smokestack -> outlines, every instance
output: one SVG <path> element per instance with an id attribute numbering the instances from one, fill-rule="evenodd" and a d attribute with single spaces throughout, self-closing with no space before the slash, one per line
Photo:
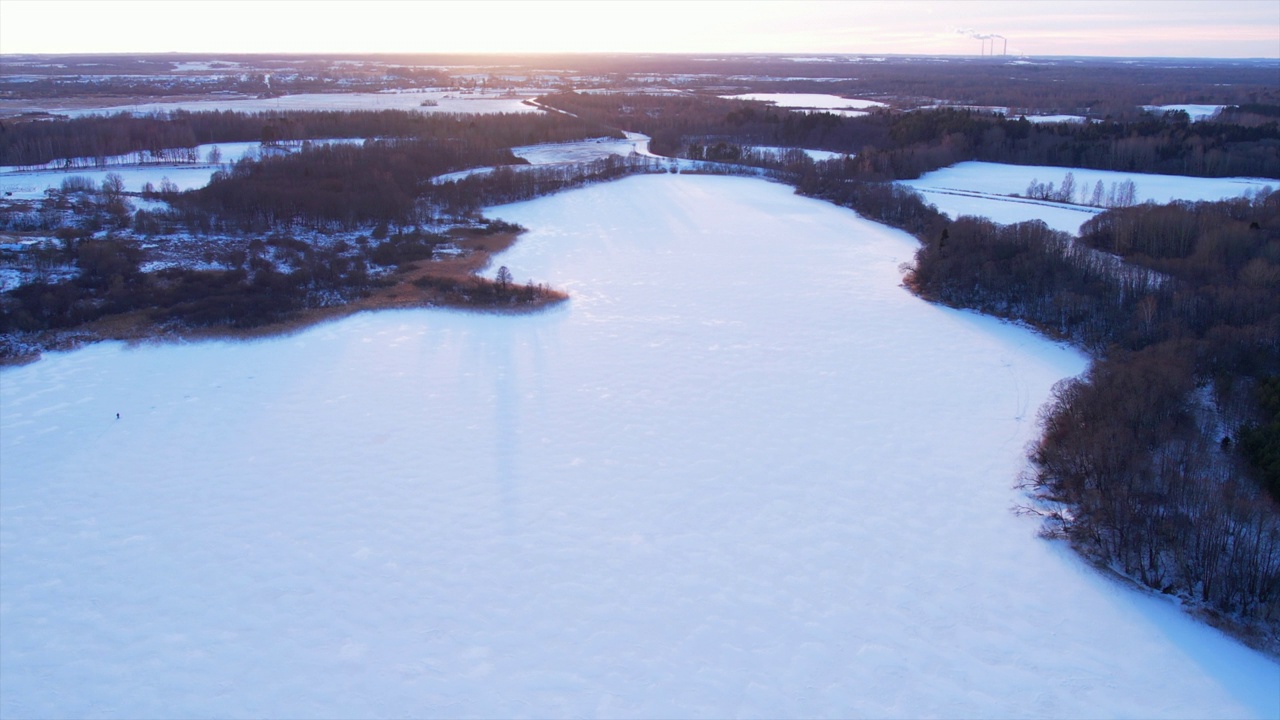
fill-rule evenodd
<path id="1" fill-rule="evenodd" d="M 1003 41 L 1002 50 L 1002 55 L 1007 55 L 1007 38 L 997 34 L 980 33 L 971 29 L 962 28 L 954 30 L 958 34 L 980 40 L 980 56 L 995 56 L 995 47 L 994 43 L 995 39 L 1000 39 Z M 990 41 L 990 45 L 988 49 L 988 41 Z"/>

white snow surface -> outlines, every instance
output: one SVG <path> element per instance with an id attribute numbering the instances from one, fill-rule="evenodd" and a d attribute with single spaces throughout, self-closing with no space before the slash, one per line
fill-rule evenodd
<path id="1" fill-rule="evenodd" d="M 0 173 L 0 194 L 11 195 L 13 199 L 38 199 L 43 197 L 46 189 L 60 187 L 63 180 L 71 176 L 81 176 L 89 178 L 98 187 L 106 175 L 114 173 L 123 177 L 126 192 L 140 192 L 146 183 L 150 182 L 158 189 L 165 178 L 169 179 L 181 190 L 203 187 L 209 183 L 212 175 L 222 166 L 201 163 L 189 165 L 154 165 L 109 167 L 102 169 L 81 169 L 69 171 L 46 170 L 27 172 Z"/>
<path id="2" fill-rule="evenodd" d="M 802 151 L 812 160 L 816 162 L 844 158 L 848 154 L 838 152 L 822 150 L 801 148 Z M 757 151 L 771 153 L 781 153 L 792 149 L 787 147 L 769 146 L 748 146 L 749 149 Z"/>
<path id="3" fill-rule="evenodd" d="M 671 158 L 656 155 L 649 150 L 650 137 L 640 133 L 624 131 L 625 139 L 604 137 L 572 142 L 537 144 L 512 148 L 513 154 L 528 161 L 528 165 L 504 165 L 518 172 L 531 167 L 585 163 L 611 156 L 629 156 L 633 154 L 666 160 L 672 171 L 695 169 L 714 164 L 694 160 Z M 430 181 L 437 184 L 462 180 L 471 176 L 492 173 L 499 166 L 484 166 L 461 170 L 433 177 Z"/>
<path id="4" fill-rule="evenodd" d="M 168 159 L 162 154 L 183 152 L 184 148 L 169 148 L 161 151 L 158 158 L 146 152 L 107 156 L 100 159 L 87 157 L 60 159 L 37 165 L 0 166 L 0 174 L 32 172 L 49 170 L 74 174 L 83 169 L 96 169 L 100 166 L 156 165 L 182 166 L 190 163 Z M 264 152 L 261 141 L 209 143 L 194 146 L 194 151 L 202 161 L 206 160 L 210 151 L 216 147 L 221 154 L 223 163 L 232 163 L 246 154 L 256 156 Z M 291 152 L 299 150 L 304 143 L 313 145 L 360 144 L 364 142 L 364 138 L 338 138 L 294 141 L 268 146 L 265 152 Z"/>
<path id="5" fill-rule="evenodd" d="M 869 115 L 869 112 L 860 110 L 842 109 L 805 109 L 805 111 L 811 113 L 816 112 L 820 112 L 834 115 L 838 115 L 848 117 L 861 117 Z"/>
<path id="6" fill-rule="evenodd" d="M 1086 367 L 1081 355 L 996 320 L 927 304 L 901 288 L 899 267 L 917 248 L 908 236 L 763 180 L 648 174 L 491 210 L 532 230 L 499 263 L 573 293 L 568 305 L 541 314 L 512 316 L 421 310 L 363 314 L 276 339 L 131 347 L 107 342 L 0 373 L 0 715 L 103 717 L 1187 717 L 1276 717 L 1280 712 L 1280 666 L 1153 597 L 1100 575 L 1062 546 L 1036 538 L 1037 523 L 1011 514 L 1014 480 L 1051 384 Z"/>
<path id="7" fill-rule="evenodd" d="M 1162 113 L 1172 111 L 1186 111 L 1193 122 L 1205 120 L 1212 118 L 1228 106 L 1222 105 L 1194 104 L 1170 104 L 1172 105 L 1143 106 L 1145 110 L 1157 113 Z"/>
<path id="8" fill-rule="evenodd" d="M 1134 182 L 1138 202 L 1166 203 L 1177 200 L 1198 201 L 1227 199 L 1280 187 L 1280 180 L 1242 177 L 1220 178 L 1205 178 L 1042 166 L 1027 166 L 971 161 L 956 164 L 901 183 L 918 191 L 942 212 L 954 218 L 963 215 L 980 215 L 1005 224 L 1038 219 L 1045 221 L 1050 227 L 1075 234 L 1083 223 L 1103 209 L 1009 196 L 1013 194 L 1025 195 L 1030 182 L 1052 183 L 1059 188 L 1067 172 L 1073 174 L 1078 201 L 1082 192 L 1087 199 L 1099 180 L 1109 192 L 1112 184 L 1130 180 Z"/>
<path id="9" fill-rule="evenodd" d="M 142 114 L 180 110 L 199 112 L 219 110 L 245 112 L 334 110 L 339 111 L 382 110 L 412 110 L 426 113 L 441 112 L 476 114 L 542 112 L 537 108 L 523 102 L 534 95 L 511 97 L 504 93 L 464 92 L 453 90 L 433 90 L 424 92 L 384 93 L 317 93 L 288 95 L 272 98 L 247 98 L 233 97 L 191 101 L 144 103 L 132 105 L 89 108 L 72 110 L 56 110 L 57 113 L 74 117 L 96 114 L 112 114 L 122 112 Z M 421 106 L 424 100 L 435 101 L 436 106 Z"/>
<path id="10" fill-rule="evenodd" d="M 260 142 L 230 142 L 198 145 L 196 150 L 201 162 L 193 163 L 169 162 L 148 162 L 140 164 L 126 164 L 132 156 L 114 156 L 105 158 L 105 167 L 78 167 L 64 168 L 66 161 L 52 161 L 39 170 L 22 166 L 0 166 L 0 195 L 8 195 L 15 199 L 38 199 L 43 197 L 46 189 L 60 187 L 64 179 L 71 176 L 85 176 L 99 186 L 106 175 L 113 173 L 122 177 L 127 192 L 140 192 L 148 181 L 158 190 L 164 179 L 171 180 L 181 191 L 203 187 L 209 183 L 214 172 L 228 168 L 244 156 L 258 157 L 264 150 Z M 354 144 L 363 143 L 364 139 L 320 139 L 305 141 L 314 145 Z M 301 142 L 271 147 L 264 152 L 288 153 L 301 149 Z M 217 146 L 223 158 L 219 164 L 207 163 L 209 151 Z M 71 163 L 83 165 L 91 162 L 90 158 L 76 158 Z"/>
<path id="11" fill-rule="evenodd" d="M 784 108 L 838 110 L 863 110 L 871 108 L 888 107 L 884 103 L 862 99 L 851 99 L 829 94 L 809 93 L 748 93 L 723 97 L 730 99 L 770 102 Z"/>
<path id="12" fill-rule="evenodd" d="M 625 139 L 603 137 L 579 141 L 537 144 L 512 148 L 512 154 L 527 161 L 529 165 L 512 165 L 508 166 L 517 171 L 533 166 L 584 163 L 615 155 L 625 157 L 634 153 L 653 157 L 648 149 L 649 137 L 639 133 L 628 133 Z M 495 170 L 497 166 L 485 166 L 456 171 L 433 177 L 430 181 L 436 184 L 458 181 L 474 175 L 488 174 Z"/>
<path id="13" fill-rule="evenodd" d="M 540 144 L 513 148 L 512 153 L 534 165 L 544 165 L 588 162 L 614 155 L 626 157 L 633 153 L 648 154 L 648 137 L 635 132 L 634 136 L 623 139 L 604 137 L 572 142 Z"/>
<path id="14" fill-rule="evenodd" d="M 1042 124 L 1068 122 L 1077 123 L 1086 121 L 1085 116 L 1057 114 L 1058 115 L 1030 115 L 1020 116 L 1025 118 L 1030 122 L 1036 124 Z"/>

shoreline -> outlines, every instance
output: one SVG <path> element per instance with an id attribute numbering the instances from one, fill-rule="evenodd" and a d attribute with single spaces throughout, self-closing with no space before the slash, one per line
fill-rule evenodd
<path id="1" fill-rule="evenodd" d="M 337 305 L 302 309 L 283 319 L 251 327 L 223 325 L 194 327 L 167 325 L 150 319 L 148 310 L 139 310 L 105 317 L 71 328 L 43 331 L 34 339 L 39 348 L 33 352 L 0 357 L 0 368 L 22 366 L 38 361 L 45 352 L 70 351 L 93 343 L 113 340 L 136 344 L 208 339 L 247 340 L 289 335 L 322 323 L 362 312 L 388 309 L 441 308 L 510 314 L 521 314 L 537 312 L 567 300 L 569 294 L 542 285 L 503 283 L 483 277 L 478 274 L 490 265 L 492 256 L 514 246 L 524 229 L 487 234 L 475 228 L 455 227 L 446 232 L 466 252 L 458 256 L 412 261 L 398 267 L 386 276 L 387 284 L 372 289 L 368 295 Z"/>

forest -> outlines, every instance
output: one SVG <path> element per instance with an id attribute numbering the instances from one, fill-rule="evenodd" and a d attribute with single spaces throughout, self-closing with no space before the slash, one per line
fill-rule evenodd
<path id="1" fill-rule="evenodd" d="M 100 165 L 104 158 L 128 154 L 159 155 L 163 150 L 218 143 L 243 142 L 283 143 L 342 138 L 377 139 L 448 139 L 468 147 L 499 148 L 572 140 L 608 134 L 599 124 L 559 114 L 502 114 L 477 116 L 445 113 L 428 114 L 393 110 L 371 111 L 297 111 L 250 113 L 224 111 L 194 112 L 178 111 L 139 116 L 123 113 L 56 120 L 0 120 L 0 166 L 36 166 L 58 160 L 81 158 Z"/>
<path id="2" fill-rule="evenodd" d="M 738 146 L 757 145 L 812 148 L 856 154 L 850 177 L 875 181 L 917 179 L 921 174 L 966 160 L 1212 177 L 1241 176 L 1280 177 L 1280 118 L 1271 114 L 1273 106 L 1240 107 L 1224 122 L 1190 122 L 1185 113 L 1147 114 L 1131 120 L 1036 124 L 1021 117 L 1010 117 L 972 110 L 947 108 L 912 112 L 877 111 L 860 118 L 821 112 L 798 113 L 757 102 L 688 95 L 594 95 L 565 93 L 543 97 L 545 103 L 587 119 L 650 135 L 655 152 L 703 159 L 732 160 Z"/>

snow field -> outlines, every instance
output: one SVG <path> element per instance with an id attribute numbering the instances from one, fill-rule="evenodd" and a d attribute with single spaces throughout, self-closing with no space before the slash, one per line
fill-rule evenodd
<path id="1" fill-rule="evenodd" d="M 102 169 L 80 169 L 68 171 L 45 170 L 29 172 L 9 172 L 0 174 L 0 194 L 10 199 L 24 199 L 31 200 L 43 198 L 47 189 L 60 187 L 65 177 L 82 176 L 91 180 L 96 187 L 100 187 L 106 176 L 113 173 L 123 177 L 126 192 L 141 192 L 144 185 L 149 181 L 157 190 L 166 178 L 175 184 L 179 190 L 195 189 L 207 185 L 219 166 L 202 163 L 193 165 L 155 165 L 110 167 Z"/>
<path id="2" fill-rule="evenodd" d="M 1228 106 L 1222 105 L 1192 104 L 1171 104 L 1173 105 L 1144 106 L 1145 110 L 1161 114 L 1171 111 L 1182 111 L 1187 112 L 1193 122 L 1211 119 Z"/>
<path id="3" fill-rule="evenodd" d="M 1084 370 L 1084 358 L 1005 323 L 925 304 L 901 288 L 898 266 L 916 250 L 911 238 L 770 183 L 735 177 L 644 175 L 490 210 L 531 230 L 494 264 L 571 291 L 569 304 L 539 315 L 507 316 L 423 310 L 363 314 L 278 339 L 133 347 L 105 343 L 0 373 L 0 716 L 895 717 L 1273 717 L 1280 713 L 1280 665 L 1183 616 L 1172 604 L 1105 580 L 1059 545 L 1037 540 L 1035 522 L 1011 515 L 1012 483 L 1052 382 Z"/>
<path id="4" fill-rule="evenodd" d="M 605 137 L 573 142 L 540 144 L 513 148 L 512 153 L 534 165 L 589 162 L 612 155 L 627 156 L 633 153 L 647 154 L 649 137 L 635 133 L 638 137 L 623 139 Z"/>
<path id="5" fill-rule="evenodd" d="M 73 176 L 87 177 L 99 188 L 107 175 L 114 173 L 123 179 L 125 192 L 141 192 L 148 181 L 158 190 L 165 178 L 174 183 L 179 190 L 195 189 L 208 185 L 214 172 L 228 167 L 245 156 L 256 157 L 264 151 L 260 142 L 208 143 L 194 147 L 201 162 L 193 163 L 160 162 L 139 164 L 122 164 L 127 156 L 108 158 L 106 167 L 74 167 L 70 169 L 60 169 L 57 161 L 46 164 L 45 169 L 27 169 L 15 166 L 0 166 L 0 195 L 13 199 L 41 199 L 47 189 L 60 187 L 64 179 Z M 363 143 L 364 139 L 324 139 L 307 142 L 318 145 Z M 221 163 L 215 164 L 206 162 L 210 151 L 216 147 L 222 155 Z M 267 152 L 295 152 L 300 145 L 282 145 Z"/>
<path id="6" fill-rule="evenodd" d="M 605 137 L 573 142 L 539 144 L 512 148 L 512 153 L 517 157 L 527 160 L 530 165 L 514 165 L 508 166 L 518 171 L 526 167 L 589 162 L 615 155 L 625 157 L 634 153 L 653 156 L 648 150 L 649 137 L 638 133 L 627 133 L 627 139 L 609 138 Z M 496 167 L 486 166 L 457 171 L 433 177 L 432 182 L 436 184 L 461 180 L 471 176 L 491 173 Z"/>
<path id="7" fill-rule="evenodd" d="M 1137 202 L 1169 203 L 1176 200 L 1209 201 L 1227 199 L 1280 187 L 1280 180 L 1261 178 L 1205 178 L 1042 166 L 1027 166 L 971 161 L 956 164 L 901 183 L 918 191 L 942 212 L 954 218 L 963 215 L 980 215 L 1005 224 L 1041 219 L 1052 228 L 1075 234 L 1083 223 L 1103 209 L 1010 196 L 1025 195 L 1032 181 L 1060 186 L 1068 171 L 1074 176 L 1077 199 L 1089 196 L 1097 182 L 1101 181 L 1108 192 L 1113 184 L 1132 180 L 1136 187 Z"/>
<path id="8" fill-rule="evenodd" d="M 811 149 L 801 149 L 811 160 L 816 162 L 837 159 L 842 159 L 849 154 L 839 152 Z M 792 148 L 771 146 L 749 146 L 749 149 L 762 152 L 777 153 L 784 152 Z"/>
<path id="9" fill-rule="evenodd" d="M 730 99 L 769 102 L 784 108 L 819 110 L 865 110 L 874 108 L 887 107 L 884 103 L 862 99 L 851 99 L 829 94 L 809 93 L 748 93 L 723 97 Z"/>
<path id="10" fill-rule="evenodd" d="M 536 108 L 524 103 L 525 98 L 534 97 L 537 93 L 516 97 L 510 97 L 496 93 L 465 93 L 455 90 L 432 90 L 434 91 L 399 93 L 319 93 L 288 95 L 272 98 L 218 98 L 206 100 L 175 102 L 163 102 L 69 110 L 55 110 L 58 114 L 76 117 L 87 115 L 126 112 L 141 114 L 181 110 L 199 112 L 219 110 L 245 112 L 286 111 L 309 111 L 410 110 L 427 113 L 442 112 L 476 114 L 541 112 Z M 424 100 L 437 103 L 430 106 L 422 106 Z"/>
<path id="11" fill-rule="evenodd" d="M 1056 115 L 1028 115 L 1020 116 L 1026 118 L 1029 122 L 1038 124 L 1043 123 L 1078 122 L 1085 122 L 1087 118 L 1077 115 L 1067 115 L 1060 114 Z"/>

